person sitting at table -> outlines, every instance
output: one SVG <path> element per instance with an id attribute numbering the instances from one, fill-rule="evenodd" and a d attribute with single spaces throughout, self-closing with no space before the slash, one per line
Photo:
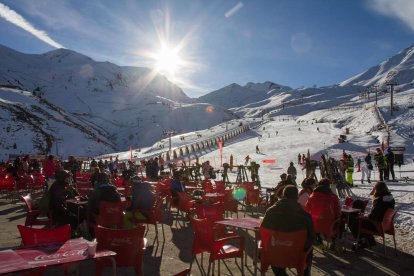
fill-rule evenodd
<path id="1" fill-rule="evenodd" d="M 151 186 L 148 182 L 142 181 L 142 179 L 136 175 L 130 174 L 125 174 L 124 179 L 132 188 L 132 192 L 131 205 L 127 209 L 125 215 L 125 219 L 126 225 L 132 225 L 134 224 L 132 216 L 132 213 L 134 213 L 134 218 L 143 220 L 148 218 L 144 212 L 139 212 L 135 210 L 145 210 L 149 211 L 153 209 L 154 198 L 154 194 L 152 192 Z"/>
<path id="2" fill-rule="evenodd" d="M 315 179 L 313 178 L 306 178 L 302 181 L 301 185 L 302 189 L 299 192 L 298 202 L 300 203 L 303 208 L 305 208 L 306 203 L 308 200 L 308 199 L 312 193 L 316 185 L 317 184 Z"/>
<path id="3" fill-rule="evenodd" d="M 327 178 L 322 178 L 318 183 L 317 187 L 313 191 L 309 198 L 305 206 L 305 210 L 312 216 L 312 220 L 315 226 L 317 232 L 317 226 L 318 222 L 321 218 L 330 220 L 335 221 L 339 219 L 341 215 L 341 209 L 339 203 L 339 199 L 337 195 L 333 193 L 330 187 L 330 180 Z M 316 233 L 316 243 L 321 245 L 322 239 L 320 233 Z M 333 238 L 330 248 L 332 249 L 335 247 L 335 238 Z M 338 224 L 337 227 L 341 227 Z"/>
<path id="4" fill-rule="evenodd" d="M 292 185 L 288 185 L 283 188 L 282 198 L 267 210 L 263 219 L 261 226 L 271 230 L 286 232 L 293 232 L 303 230 L 307 230 L 307 237 L 304 250 L 307 251 L 312 246 L 315 235 L 311 217 L 302 207 L 298 202 L 298 189 Z M 271 267 L 275 275 L 287 275 L 285 269 L 280 267 Z M 310 275 L 310 266 L 308 266 L 303 275 Z M 312 252 L 309 256 L 308 264 L 312 262 Z"/>
<path id="5" fill-rule="evenodd" d="M 78 220 L 77 217 L 77 210 L 70 209 L 72 205 L 66 205 L 66 200 L 74 197 L 78 195 L 73 185 L 71 185 L 72 181 L 72 176 L 70 172 L 65 170 L 58 170 L 55 174 L 55 180 L 48 191 L 49 197 L 49 211 L 51 212 L 52 218 L 53 223 L 59 226 L 63 225 L 70 224 L 72 229 L 76 229 Z M 80 214 L 84 214 L 81 211 Z"/>
<path id="6" fill-rule="evenodd" d="M 94 167 L 92 170 L 92 172 L 89 178 L 90 183 L 93 188 L 97 188 L 97 180 L 98 176 L 101 172 L 102 171 L 98 168 L 100 167 Z"/>
<path id="7" fill-rule="evenodd" d="M 87 205 L 87 217 L 88 225 L 91 226 L 95 224 L 96 218 L 99 214 L 99 206 L 101 201 L 117 202 L 121 202 L 121 197 L 118 192 L 116 187 L 110 184 L 109 176 L 105 173 L 101 172 L 97 178 L 96 184 L 97 188 L 90 194 Z"/>
<path id="8" fill-rule="evenodd" d="M 181 175 L 179 171 L 174 171 L 173 174 L 173 179 L 170 185 L 170 189 L 172 196 L 173 205 L 176 206 L 178 206 L 179 200 L 178 194 L 177 193 L 181 192 L 185 192 L 185 187 L 183 183 L 180 180 Z"/>
<path id="9" fill-rule="evenodd" d="M 135 175 L 130 178 L 129 182 L 132 188 L 132 196 L 130 209 L 136 209 L 151 210 L 153 205 L 154 197 L 154 195 L 152 191 L 151 186 L 148 182 L 143 181 L 136 175 Z"/>
<path id="10" fill-rule="evenodd" d="M 372 197 L 372 208 L 369 215 L 361 221 L 361 227 L 367 229 L 372 230 L 376 230 L 375 226 L 372 221 L 380 222 L 382 221 L 386 211 L 390 208 L 394 209 L 395 205 L 395 201 L 385 182 L 379 180 L 374 186 L 370 194 Z M 353 249 L 360 249 L 376 245 L 375 238 L 371 235 L 365 234 L 361 234 L 360 237 L 359 242 L 353 246 Z M 349 218 L 349 227 L 354 237 L 356 239 L 358 235 L 359 225 L 359 217 L 355 216 Z"/>
<path id="11" fill-rule="evenodd" d="M 275 195 L 277 198 L 278 199 L 282 198 L 283 193 L 283 189 L 288 185 L 292 185 L 296 186 L 296 184 L 294 183 L 292 175 L 287 175 L 284 173 L 280 176 L 282 180 L 279 182 L 275 189 Z"/>

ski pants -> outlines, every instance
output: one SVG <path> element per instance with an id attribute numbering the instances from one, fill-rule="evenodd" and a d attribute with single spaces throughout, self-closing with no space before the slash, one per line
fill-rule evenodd
<path id="1" fill-rule="evenodd" d="M 346 181 L 349 185 L 353 185 L 353 172 L 351 171 L 349 172 L 348 170 L 346 173 Z"/>
<path id="2" fill-rule="evenodd" d="M 366 179 L 365 178 L 365 174 L 367 176 L 367 180 L 370 180 L 371 176 L 371 170 L 369 170 L 366 166 L 362 166 L 361 169 L 361 174 L 362 172 L 361 179 L 362 180 Z"/>

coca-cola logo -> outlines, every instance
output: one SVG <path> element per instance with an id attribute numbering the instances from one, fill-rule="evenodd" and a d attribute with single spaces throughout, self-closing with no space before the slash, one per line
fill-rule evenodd
<path id="1" fill-rule="evenodd" d="M 34 260 L 35 261 L 46 261 L 59 259 L 71 257 L 76 256 L 82 256 L 85 250 L 72 250 L 61 253 L 57 253 L 45 255 L 40 255 L 35 257 Z"/>
<path id="2" fill-rule="evenodd" d="M 115 246 L 128 245 L 132 245 L 133 243 L 131 237 L 124 237 L 122 238 L 115 238 L 111 241 L 111 245 Z"/>
<path id="3" fill-rule="evenodd" d="M 277 245 L 288 247 L 294 246 L 293 245 L 293 241 L 289 240 L 282 240 L 276 239 L 273 237 L 272 236 L 271 243 L 271 244 L 273 247 Z"/>

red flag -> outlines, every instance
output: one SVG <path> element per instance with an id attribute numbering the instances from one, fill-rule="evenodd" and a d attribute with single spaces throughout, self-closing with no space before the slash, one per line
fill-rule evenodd
<path id="1" fill-rule="evenodd" d="M 222 166 L 222 156 L 223 142 L 222 140 L 219 140 L 218 143 L 220 154 L 220 158 L 221 164 Z"/>
<path id="2" fill-rule="evenodd" d="M 220 153 L 221 155 L 223 147 L 223 143 L 220 139 L 218 142 Z"/>

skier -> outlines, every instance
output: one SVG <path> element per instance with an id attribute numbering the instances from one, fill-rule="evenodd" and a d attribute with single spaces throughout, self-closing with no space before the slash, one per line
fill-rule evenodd
<path id="1" fill-rule="evenodd" d="M 256 145 L 256 153 L 259 154 L 260 152 L 258 145 Z"/>
<path id="2" fill-rule="evenodd" d="M 248 154 L 245 158 L 245 164 L 246 166 L 251 158 L 250 158 Z"/>
<path id="3" fill-rule="evenodd" d="M 347 158 L 345 161 L 346 165 L 346 181 L 349 185 L 349 186 L 353 187 L 353 179 L 354 165 L 354 161 L 351 155 L 349 154 L 348 153 Z"/>

